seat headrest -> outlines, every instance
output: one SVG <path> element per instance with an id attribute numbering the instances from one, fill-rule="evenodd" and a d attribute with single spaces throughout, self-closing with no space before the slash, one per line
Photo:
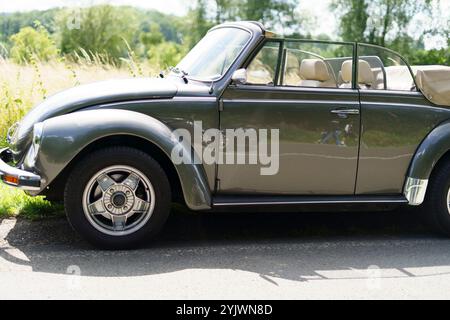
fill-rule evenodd
<path id="1" fill-rule="evenodd" d="M 375 79 L 374 74 L 368 62 L 364 60 L 359 60 L 358 73 L 358 83 L 370 85 L 374 83 Z M 347 83 L 351 82 L 352 78 L 353 70 L 352 60 L 346 60 L 342 65 L 341 72 L 342 80 Z"/>
<path id="2" fill-rule="evenodd" d="M 304 80 L 325 81 L 330 80 L 330 75 L 327 67 L 324 61 L 317 59 L 303 59 L 300 68 L 300 75 Z"/>

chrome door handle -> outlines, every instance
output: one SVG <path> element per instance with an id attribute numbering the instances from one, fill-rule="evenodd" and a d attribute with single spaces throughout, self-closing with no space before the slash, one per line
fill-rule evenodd
<path id="1" fill-rule="evenodd" d="M 358 115 L 360 114 L 360 110 L 358 109 L 347 109 L 344 108 L 340 109 L 336 109 L 331 111 L 331 113 L 341 115 Z"/>

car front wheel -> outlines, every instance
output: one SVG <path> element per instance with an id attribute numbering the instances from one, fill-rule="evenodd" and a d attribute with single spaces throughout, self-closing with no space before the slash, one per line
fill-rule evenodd
<path id="1" fill-rule="evenodd" d="M 166 220 L 170 211 L 171 191 L 166 174 L 157 162 L 147 154 L 139 150 L 126 147 L 115 147 L 97 151 L 82 160 L 73 170 L 66 185 L 65 194 L 65 208 L 68 219 L 73 228 L 92 244 L 98 247 L 108 249 L 130 249 L 141 245 L 156 235 L 160 231 Z"/>

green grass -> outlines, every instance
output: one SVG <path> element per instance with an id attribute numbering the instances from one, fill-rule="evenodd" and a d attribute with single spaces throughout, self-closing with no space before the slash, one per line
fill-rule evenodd
<path id="1" fill-rule="evenodd" d="M 43 197 L 28 197 L 23 191 L 8 187 L 3 184 L 0 184 L 0 218 L 15 217 L 19 215 L 24 218 L 31 220 L 38 220 L 43 218 L 54 217 L 63 215 L 63 206 L 58 204 L 53 204 L 43 199 Z"/>

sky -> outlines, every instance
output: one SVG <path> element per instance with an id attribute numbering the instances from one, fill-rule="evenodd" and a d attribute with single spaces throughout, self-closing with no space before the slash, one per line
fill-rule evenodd
<path id="1" fill-rule="evenodd" d="M 34 10 L 43 10 L 56 7 L 85 6 L 96 4 L 128 5 L 150 9 L 155 9 L 167 13 L 181 16 L 187 13 L 189 7 L 195 1 L 191 0 L 0 0 L 0 12 L 8 12 Z M 314 36 L 322 33 L 334 36 L 337 32 L 337 22 L 333 14 L 329 9 L 330 0 L 301 0 L 299 9 L 303 16 L 312 16 L 319 17 L 315 22 L 313 30 L 310 30 Z M 425 42 L 426 48 L 439 47 L 441 39 L 428 38 Z M 442 5 L 442 9 L 445 13 L 450 11 L 450 0 L 441 0 Z M 417 21 L 414 25 L 419 25 L 429 23 L 418 17 Z M 417 33 L 417 30 L 411 30 L 412 34 Z"/>

